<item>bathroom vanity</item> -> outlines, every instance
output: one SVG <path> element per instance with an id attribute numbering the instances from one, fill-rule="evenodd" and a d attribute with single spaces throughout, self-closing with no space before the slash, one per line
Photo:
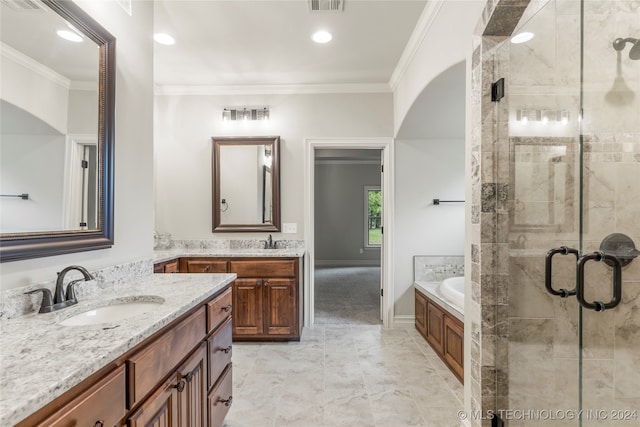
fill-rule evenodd
<path id="1" fill-rule="evenodd" d="M 101 291 L 71 307 L 52 313 L 26 315 L 3 321 L 1 326 L 3 394 L 0 403 L 0 425 L 35 426 L 99 426 L 128 425 L 133 427 L 154 425 L 177 426 L 220 426 L 232 402 L 232 371 L 231 316 L 233 308 L 231 287 L 235 274 L 185 275 L 151 275 Z M 60 322 L 109 305 L 127 304 L 132 301 L 154 301 L 154 309 L 141 314 L 104 323 L 64 326 Z"/>
<path id="2" fill-rule="evenodd" d="M 235 273 L 237 277 L 232 286 L 233 302 L 233 341 L 299 341 L 303 321 L 302 317 L 303 295 L 301 288 L 302 267 L 300 259 L 303 253 L 289 250 L 254 250 L 253 252 L 245 251 L 227 252 L 225 256 L 189 255 L 160 261 L 155 264 L 154 271 L 158 273 Z"/>
<path id="3" fill-rule="evenodd" d="M 437 285 L 433 287 L 428 284 L 416 284 L 415 295 L 415 327 L 462 384 L 464 376 L 464 352 L 463 348 L 464 338 L 464 322 L 454 314 L 455 310 L 442 299 L 438 297 L 436 291 Z M 447 310 L 443 306 L 449 307 Z"/>

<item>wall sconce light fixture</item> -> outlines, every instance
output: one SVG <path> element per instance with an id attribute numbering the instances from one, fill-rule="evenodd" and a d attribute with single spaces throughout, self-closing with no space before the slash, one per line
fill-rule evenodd
<path id="1" fill-rule="evenodd" d="M 223 121 L 246 121 L 265 120 L 269 120 L 270 116 L 270 112 L 268 107 L 261 107 L 257 108 L 253 107 L 230 107 L 224 109 L 222 113 L 222 117 Z"/>
<path id="2" fill-rule="evenodd" d="M 526 124 L 529 122 L 540 122 L 545 125 L 551 122 L 558 122 L 564 125 L 569 124 L 570 115 L 569 111 L 565 110 L 534 109 L 518 109 L 516 112 L 516 120 L 522 124 Z"/>

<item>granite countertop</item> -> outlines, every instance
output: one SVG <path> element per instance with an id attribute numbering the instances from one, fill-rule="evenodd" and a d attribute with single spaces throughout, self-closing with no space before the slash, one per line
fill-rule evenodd
<path id="1" fill-rule="evenodd" d="M 304 256 L 306 249 L 298 247 L 294 248 L 272 249 L 240 248 L 189 248 L 182 247 L 166 250 L 158 250 L 154 251 L 153 262 L 160 262 L 166 261 L 180 257 L 267 257 L 282 258 L 293 257 L 298 258 Z"/>
<path id="2" fill-rule="evenodd" d="M 418 280 L 414 282 L 414 287 L 427 296 L 433 299 L 435 303 L 439 304 L 459 320 L 464 322 L 464 316 L 463 309 L 456 306 L 446 299 L 439 289 L 441 282 L 423 281 Z"/>
<path id="3" fill-rule="evenodd" d="M 0 369 L 2 381 L 0 396 L 0 426 L 12 425 L 26 417 L 82 381 L 197 305 L 203 302 L 237 278 L 235 274 L 184 274 L 174 275 L 152 274 L 121 284 L 116 284 L 82 299 L 77 305 L 51 313 L 41 314 L 33 313 L 0 322 Z M 84 326 L 62 326 L 57 323 L 78 313 L 111 303 L 132 300 L 151 300 L 157 297 L 163 298 L 164 302 L 152 311 L 115 322 Z"/>

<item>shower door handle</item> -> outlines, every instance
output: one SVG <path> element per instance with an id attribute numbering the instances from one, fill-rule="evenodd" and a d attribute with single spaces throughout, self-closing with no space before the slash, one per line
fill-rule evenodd
<path id="1" fill-rule="evenodd" d="M 546 289 L 550 294 L 564 298 L 574 295 L 576 295 L 576 289 L 569 290 L 565 289 L 561 289 L 557 290 L 552 287 L 552 259 L 554 255 L 559 254 L 566 255 L 571 254 L 575 255 L 577 261 L 579 257 L 579 251 L 573 248 L 569 248 L 565 246 L 560 246 L 562 247 L 552 249 L 548 251 L 546 256 L 545 271 L 545 285 Z"/>
<path id="2" fill-rule="evenodd" d="M 620 261 L 616 256 L 606 254 L 600 251 L 597 251 L 590 254 L 585 255 L 579 258 L 577 266 L 576 295 L 578 301 L 583 308 L 600 312 L 609 309 L 616 307 L 621 302 L 622 294 L 622 265 Z M 599 262 L 604 262 L 613 268 L 613 293 L 612 298 L 609 302 L 605 303 L 601 301 L 596 301 L 590 302 L 586 301 L 584 296 L 585 286 L 584 272 L 585 268 L 585 264 L 592 260 Z"/>

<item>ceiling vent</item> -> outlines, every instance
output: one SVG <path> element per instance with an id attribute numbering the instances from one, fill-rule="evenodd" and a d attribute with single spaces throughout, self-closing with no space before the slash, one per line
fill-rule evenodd
<path id="1" fill-rule="evenodd" d="M 344 8 L 344 0 L 309 0 L 309 7 L 312 12 L 342 12 Z"/>
<path id="2" fill-rule="evenodd" d="M 43 3 L 37 0 L 0 0 L 0 4 L 14 10 L 19 11 L 34 11 L 47 10 Z"/>

